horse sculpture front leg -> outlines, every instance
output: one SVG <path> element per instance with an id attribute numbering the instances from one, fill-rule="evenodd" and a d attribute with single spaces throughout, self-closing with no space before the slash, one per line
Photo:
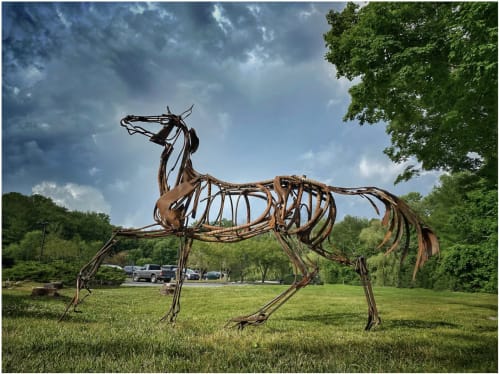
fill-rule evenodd
<path id="1" fill-rule="evenodd" d="M 176 318 L 180 311 L 180 302 L 181 292 L 184 280 L 183 272 L 186 267 L 188 259 L 192 245 L 193 239 L 191 238 L 185 237 L 181 240 L 178 263 L 176 274 L 176 285 L 171 306 L 169 310 L 161 319 L 162 322 L 168 319 L 169 323 L 175 324 Z"/>
<path id="2" fill-rule="evenodd" d="M 79 271 L 76 282 L 76 291 L 74 296 L 67 306 L 64 312 L 59 319 L 59 322 L 63 320 L 72 305 L 74 312 L 78 312 L 76 308 L 85 298 L 91 294 L 91 291 L 88 284 L 96 274 L 102 262 L 109 254 L 112 248 L 118 241 L 116 238 L 119 232 L 115 232 L 105 244 L 87 264 Z M 88 293 L 80 300 L 80 292 L 83 288 L 87 289 Z"/>
<path id="3" fill-rule="evenodd" d="M 74 312 L 77 312 L 77 306 L 82 303 L 85 298 L 91 294 L 89 284 L 94 277 L 103 261 L 111 252 L 111 251 L 120 238 L 128 238 L 145 239 L 160 238 L 172 235 L 172 233 L 163 229 L 155 230 L 148 230 L 152 227 L 157 226 L 157 223 L 137 229 L 125 229 L 114 231 L 110 238 L 88 263 L 82 267 L 77 276 L 76 283 L 76 289 L 75 294 L 71 301 L 68 304 L 64 312 L 58 320 L 62 322 L 72 305 Z M 82 298 L 80 298 L 80 290 L 85 289 L 89 292 Z"/>

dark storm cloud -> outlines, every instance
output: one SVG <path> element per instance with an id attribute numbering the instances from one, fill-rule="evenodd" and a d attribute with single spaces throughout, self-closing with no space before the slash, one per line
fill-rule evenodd
<path id="1" fill-rule="evenodd" d="M 272 176 L 279 173 L 306 173 L 318 179 L 333 178 L 334 169 L 344 185 L 355 176 L 369 176 L 371 157 L 359 157 L 379 153 L 384 146 L 362 145 L 356 127 L 346 131 L 332 125 L 339 122 L 348 102 L 347 91 L 349 84 L 335 80 L 333 67 L 324 62 L 325 47 L 322 35 L 328 28 L 325 17 L 329 9 L 343 7 L 343 3 L 110 3 L 92 2 L 88 3 L 2 3 L 2 62 L 3 66 L 2 97 L 3 191 L 39 192 L 56 197 L 71 205 L 70 194 L 85 190 L 85 198 L 108 208 L 115 224 L 140 225 L 150 223 L 152 207 L 157 197 L 155 168 L 159 150 L 140 137 L 128 137 L 119 126 L 119 119 L 127 114 L 160 114 L 167 104 L 177 113 L 195 103 L 195 111 L 189 121 L 197 130 L 202 142 L 194 160 L 203 172 L 217 173 L 220 177 L 242 180 Z M 386 138 L 382 129 L 368 139 L 374 144 Z M 81 201 L 74 201 L 75 207 L 81 208 Z M 353 143 L 349 147 L 338 144 L 342 142 Z M 272 158 L 267 151 L 281 156 Z"/>
<path id="2" fill-rule="evenodd" d="M 308 59 L 311 54 L 311 43 L 306 40 L 318 29 L 309 23 L 307 14 L 315 9 L 312 5 L 290 4 L 255 4 L 205 3 L 188 5 L 176 3 L 147 4 L 143 3 L 112 4 L 96 3 L 75 4 L 53 3 L 40 4 L 4 3 L 3 22 L 4 77 L 3 86 L 4 110 L 3 115 L 4 139 L 9 139 L 4 155 L 14 171 L 25 158 L 10 156 L 19 149 L 8 144 L 27 144 L 35 139 L 39 149 L 47 155 L 61 153 L 72 155 L 67 160 L 68 164 L 76 162 L 77 157 L 69 148 L 69 144 L 82 143 L 81 152 L 88 161 L 92 159 L 90 136 L 109 130 L 109 124 L 114 122 L 113 105 L 128 98 L 147 97 L 157 93 L 159 82 L 167 91 L 177 89 L 179 80 L 190 80 L 181 87 L 198 85 L 203 93 L 215 89 L 222 96 L 231 101 L 235 93 L 248 96 L 246 84 L 240 87 L 227 72 L 227 61 L 237 64 L 255 60 L 264 64 L 278 59 L 284 64 Z M 3 175 L 8 174 L 10 168 L 6 168 Z M 209 95 L 201 95 L 200 100 Z"/>
<path id="3" fill-rule="evenodd" d="M 3 3 L 3 18 L 2 22 L 3 40 L 2 39 L 4 49 L 3 62 L 5 68 L 14 68 L 20 66 L 38 65 L 60 46 L 61 40 L 58 30 L 61 25 L 58 21 L 58 17 L 54 18 L 55 13 L 53 7 L 42 6 L 35 4 L 28 7 L 21 3 L 17 3 L 9 4 Z M 44 21 L 48 19 L 53 19 L 51 23 L 44 25 Z"/>

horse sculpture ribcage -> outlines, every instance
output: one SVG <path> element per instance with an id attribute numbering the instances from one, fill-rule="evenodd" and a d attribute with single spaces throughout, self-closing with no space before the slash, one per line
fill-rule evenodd
<path id="1" fill-rule="evenodd" d="M 177 205 L 183 207 L 182 216 L 196 218 L 192 226 L 195 231 L 195 239 L 210 241 L 233 242 L 255 236 L 274 229 L 293 235 L 302 236 L 307 244 L 319 244 L 326 238 L 335 220 L 336 208 L 332 193 L 327 186 L 299 177 L 277 177 L 273 180 L 244 184 L 232 184 L 221 181 L 209 176 L 200 176 L 188 183 L 193 186 L 185 190 L 193 190 L 177 201 Z M 167 208 L 167 212 L 159 212 L 158 219 L 162 220 L 168 216 L 168 211 L 179 209 L 174 205 Z M 222 218 L 232 223 L 231 227 L 221 227 Z M 321 219 L 323 223 L 321 228 L 316 226 Z M 317 228 L 313 237 L 313 228 Z M 163 223 L 168 226 L 168 221 Z M 168 194 L 165 199 L 169 199 Z"/>
<path id="2" fill-rule="evenodd" d="M 158 173 L 160 195 L 154 210 L 155 224 L 140 229 L 118 230 L 78 275 L 76 294 L 61 318 L 65 315 L 71 305 L 75 307 L 81 302 L 79 291 L 87 286 L 103 260 L 110 252 L 116 241 L 123 237 L 144 238 L 157 238 L 175 235 L 181 238 L 177 271 L 177 281 L 171 307 L 163 318 L 174 322 L 180 310 L 180 296 L 183 283 L 182 270 L 186 268 L 193 240 L 225 243 L 241 241 L 268 232 L 273 233 L 296 270 L 302 276 L 286 290 L 252 314 L 233 318 L 229 321 L 241 328 L 247 325 L 261 324 L 296 292 L 310 283 L 318 272 L 317 264 L 308 257 L 307 253 L 312 251 L 330 260 L 352 267 L 360 275 L 368 305 L 368 317 L 367 330 L 380 322 L 364 257 L 350 259 L 339 251 L 324 248 L 323 244 L 330 235 L 336 218 L 335 194 L 360 196 L 366 199 L 379 214 L 378 202 L 386 209 L 381 223 L 387 228 L 387 232 L 379 247 L 389 245 L 386 254 L 396 250 L 405 234 L 407 239 L 402 254 L 403 260 L 407 253 L 410 227 L 414 227 L 418 240 L 418 249 L 414 275 L 430 256 L 438 252 L 439 246 L 435 235 L 410 208 L 404 201 L 384 190 L 374 187 L 350 188 L 333 187 L 300 176 L 281 176 L 258 182 L 243 184 L 229 183 L 198 172 L 193 167 L 189 156 L 198 149 L 198 139 L 194 130 L 187 128 L 182 117 L 170 113 L 159 116 L 126 116 L 121 123 L 131 135 L 137 133 L 147 136 L 153 142 L 164 146 Z M 131 123 L 135 122 L 152 122 L 164 126 L 157 134 Z M 168 162 L 182 134 L 185 138 L 179 154 L 172 168 Z M 168 181 L 175 170 L 177 176 L 172 187 Z"/>

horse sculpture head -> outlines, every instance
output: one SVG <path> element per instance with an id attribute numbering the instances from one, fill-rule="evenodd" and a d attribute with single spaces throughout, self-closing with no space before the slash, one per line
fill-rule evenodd
<path id="1" fill-rule="evenodd" d="M 161 196 L 193 175 L 193 171 L 192 164 L 190 159 L 192 154 L 196 151 L 199 145 L 199 140 L 194 129 L 189 129 L 184 121 L 192 112 L 192 107 L 179 115 L 172 114 L 167 106 L 167 113 L 155 116 L 144 116 L 128 115 L 120 121 L 121 126 L 125 128 L 130 135 L 139 134 L 146 136 L 152 142 L 164 147 L 161 158 L 158 174 L 158 183 Z M 153 127 L 160 125 L 159 131 Z M 181 147 L 176 146 L 176 143 L 180 143 Z M 142 125 L 135 124 L 138 122 L 143 123 Z M 170 176 L 174 176 L 173 181 Z M 177 148 L 175 152 L 173 148 Z"/>
<path id="2" fill-rule="evenodd" d="M 179 115 L 172 114 L 167 106 L 167 113 L 156 116 L 144 116 L 128 115 L 120 121 L 121 126 L 125 128 L 130 135 L 137 134 L 141 134 L 148 137 L 151 142 L 170 148 L 178 139 L 182 133 L 184 136 L 184 146 L 188 149 L 190 153 L 194 153 L 197 149 L 199 144 L 199 140 L 194 129 L 189 129 L 184 121 L 192 112 L 192 106 L 187 110 Z M 156 133 L 142 126 L 133 124 L 134 122 L 151 123 L 155 123 L 161 126 L 161 129 Z"/>

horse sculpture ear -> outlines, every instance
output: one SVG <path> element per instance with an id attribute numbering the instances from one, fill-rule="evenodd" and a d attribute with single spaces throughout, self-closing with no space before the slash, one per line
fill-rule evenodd
<path id="1" fill-rule="evenodd" d="M 190 152 L 191 154 L 195 153 L 198 148 L 199 144 L 199 139 L 196 134 L 195 130 L 192 127 L 189 131 L 190 137 Z"/>

